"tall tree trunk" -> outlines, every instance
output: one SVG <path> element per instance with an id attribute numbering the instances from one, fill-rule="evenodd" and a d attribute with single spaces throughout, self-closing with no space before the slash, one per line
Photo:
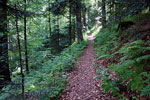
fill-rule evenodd
<path id="1" fill-rule="evenodd" d="M 16 20 L 15 18 L 16 24 L 16 30 L 18 43 L 19 55 L 20 66 L 21 70 L 22 82 L 22 96 L 24 100 L 24 74 L 23 70 L 22 57 L 21 51 L 20 38 L 18 26 L 18 15 L 16 11 Z"/>
<path id="2" fill-rule="evenodd" d="M 74 25 L 73 30 L 73 34 L 72 39 L 73 37 L 73 43 L 75 41 L 76 35 L 76 18 L 74 18 L 73 21 L 73 27 Z"/>
<path id="3" fill-rule="evenodd" d="M 87 10 L 89 11 L 87 11 L 88 15 L 88 21 L 87 24 L 89 25 L 87 25 L 89 29 L 91 28 L 90 25 L 90 8 L 89 6 Z"/>
<path id="4" fill-rule="evenodd" d="M 85 6 L 82 11 L 83 15 L 83 24 L 86 28 L 86 12 L 87 10 Z"/>
<path id="5" fill-rule="evenodd" d="M 149 9 L 149 14 L 150 12 L 150 0 L 147 0 L 147 4 Z"/>
<path id="6" fill-rule="evenodd" d="M 69 0 L 69 45 L 73 44 L 72 43 L 72 22 L 71 17 L 72 19 L 71 13 L 72 8 L 71 10 L 72 7 L 71 6 L 71 1 L 73 0 Z"/>
<path id="7" fill-rule="evenodd" d="M 56 23 L 56 35 L 57 33 L 56 37 L 57 35 L 56 40 L 56 53 L 59 53 L 60 52 L 60 48 L 59 44 L 60 40 L 59 42 L 60 35 L 59 37 L 60 33 L 59 26 L 59 16 L 57 16 Z"/>
<path id="8" fill-rule="evenodd" d="M 76 19 L 77 23 L 77 35 L 78 43 L 80 44 L 83 40 L 82 27 L 81 14 L 81 1 L 79 0 L 77 0 L 76 5 L 76 17 L 77 21 Z"/>
<path id="9" fill-rule="evenodd" d="M 0 85 L 6 82 L 10 82 L 11 80 L 9 68 L 8 53 L 8 42 L 7 27 L 7 22 L 8 24 L 7 17 L 7 9 L 6 7 L 8 0 L 1 0 L 2 5 L 1 3 L 0 6 Z"/>
<path id="10" fill-rule="evenodd" d="M 25 47 L 25 56 L 26 70 L 28 74 L 29 72 L 28 60 L 28 56 L 27 43 L 27 36 L 26 29 L 26 25 L 27 19 L 25 14 L 24 17 L 24 39 L 25 43 L 24 41 Z M 24 0 L 25 5 L 24 10 L 25 12 L 26 10 L 26 0 Z"/>
<path id="11" fill-rule="evenodd" d="M 123 9 L 121 4 L 119 4 L 117 5 L 119 9 L 118 14 L 119 23 L 120 23 L 122 19 L 122 14 L 121 16 L 122 12 L 122 8 Z"/>
<path id="12" fill-rule="evenodd" d="M 105 27 L 106 23 L 106 0 L 102 0 L 103 5 L 102 6 L 102 17 L 103 21 L 102 22 L 102 26 Z"/>
<path id="13" fill-rule="evenodd" d="M 59 42 L 60 36 L 58 35 L 60 35 L 59 22 L 59 16 L 57 16 L 57 29 L 58 33 L 57 31 L 58 37 L 58 50 L 59 48 L 59 44 L 60 40 Z"/>
<path id="14" fill-rule="evenodd" d="M 113 19 L 114 21 L 116 17 L 115 10 L 115 0 L 113 0 L 112 3 L 112 11 L 113 15 Z"/>
<path id="15" fill-rule="evenodd" d="M 52 34 L 51 33 L 51 14 L 49 10 L 49 20 L 48 18 L 49 22 L 49 32 L 50 38 Z M 49 3 L 49 9 L 50 7 L 50 0 L 49 0 L 48 5 Z"/>

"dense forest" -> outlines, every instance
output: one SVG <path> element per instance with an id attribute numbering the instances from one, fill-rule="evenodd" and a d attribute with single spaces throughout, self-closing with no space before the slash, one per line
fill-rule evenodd
<path id="1" fill-rule="evenodd" d="M 0 100 L 150 100 L 150 0 L 0 0 Z"/>

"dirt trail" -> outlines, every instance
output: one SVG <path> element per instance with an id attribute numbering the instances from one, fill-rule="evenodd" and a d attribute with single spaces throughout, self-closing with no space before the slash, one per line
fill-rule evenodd
<path id="1" fill-rule="evenodd" d="M 100 83 L 100 80 L 96 79 L 96 67 L 92 65 L 94 65 L 94 63 L 95 53 L 93 49 L 93 42 L 94 36 L 88 36 L 88 38 L 90 41 L 89 45 L 88 46 L 84 51 L 82 56 L 80 57 L 75 65 L 75 69 L 74 70 L 69 77 L 69 82 L 70 86 L 66 90 L 64 95 L 62 95 L 60 100 L 113 100 L 111 99 L 103 93 L 102 92 L 100 88 L 99 88 L 97 83 Z"/>

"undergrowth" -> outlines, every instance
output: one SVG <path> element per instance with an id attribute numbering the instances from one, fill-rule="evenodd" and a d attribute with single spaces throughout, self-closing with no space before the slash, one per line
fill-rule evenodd
<path id="1" fill-rule="evenodd" d="M 62 91 L 67 85 L 67 73 L 72 70 L 73 66 L 77 59 L 80 55 L 87 44 L 87 41 L 84 41 L 80 44 L 74 43 L 73 45 L 63 51 L 59 56 L 54 56 L 50 54 L 50 50 L 42 51 L 38 51 L 34 52 L 33 50 L 30 60 L 30 65 L 32 68 L 33 69 L 29 71 L 33 73 L 27 74 L 25 76 L 25 99 L 28 100 L 34 100 L 32 99 L 41 100 L 45 100 L 54 99 L 58 97 Z M 21 94 L 21 76 L 17 76 L 17 74 L 21 74 L 17 70 L 16 72 L 12 74 L 14 78 L 10 85 L 4 87 L 1 92 L 0 95 L 0 100 L 18 100 L 22 99 Z"/>
<path id="2" fill-rule="evenodd" d="M 111 93 L 119 99 L 121 100 L 128 100 L 129 98 L 127 99 L 126 96 L 127 91 L 130 91 L 130 93 L 134 93 L 138 94 L 135 96 L 130 97 L 135 100 L 141 97 L 150 97 L 150 45 L 149 47 L 150 41 L 146 41 L 146 42 L 139 38 L 135 38 L 129 35 L 133 35 L 129 33 L 128 32 L 128 36 L 124 35 L 123 40 L 122 42 L 119 37 L 120 33 L 116 32 L 117 27 L 116 23 L 115 25 L 111 26 L 100 31 L 95 40 L 95 44 L 94 46 L 97 52 L 97 59 L 95 60 L 100 60 L 103 58 L 108 58 L 110 62 L 106 65 L 110 66 L 107 68 L 102 65 L 98 66 L 100 67 L 98 71 L 96 72 L 100 74 L 97 77 L 101 79 L 103 81 L 103 85 L 102 86 L 105 92 L 107 92 Z M 126 18 L 129 20 L 136 20 L 135 16 L 134 18 Z M 125 32 L 121 34 L 124 34 L 128 31 L 123 31 Z M 110 27 L 111 27 L 111 31 L 110 32 Z"/>

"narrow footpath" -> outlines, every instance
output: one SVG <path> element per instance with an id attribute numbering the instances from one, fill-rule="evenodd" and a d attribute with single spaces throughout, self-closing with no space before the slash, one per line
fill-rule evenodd
<path id="1" fill-rule="evenodd" d="M 95 53 L 93 47 L 93 39 L 96 37 L 92 36 L 88 36 L 89 41 L 90 41 L 88 46 L 84 51 L 82 56 L 80 57 L 75 65 L 74 71 L 73 71 L 69 77 L 69 84 L 70 86 L 66 89 L 64 94 L 61 96 L 60 100 L 114 100 L 107 95 L 103 93 L 101 89 L 99 83 L 100 85 L 101 81 L 97 79 L 96 78 L 96 66 L 94 66 L 94 61 L 93 61 L 95 57 Z"/>

